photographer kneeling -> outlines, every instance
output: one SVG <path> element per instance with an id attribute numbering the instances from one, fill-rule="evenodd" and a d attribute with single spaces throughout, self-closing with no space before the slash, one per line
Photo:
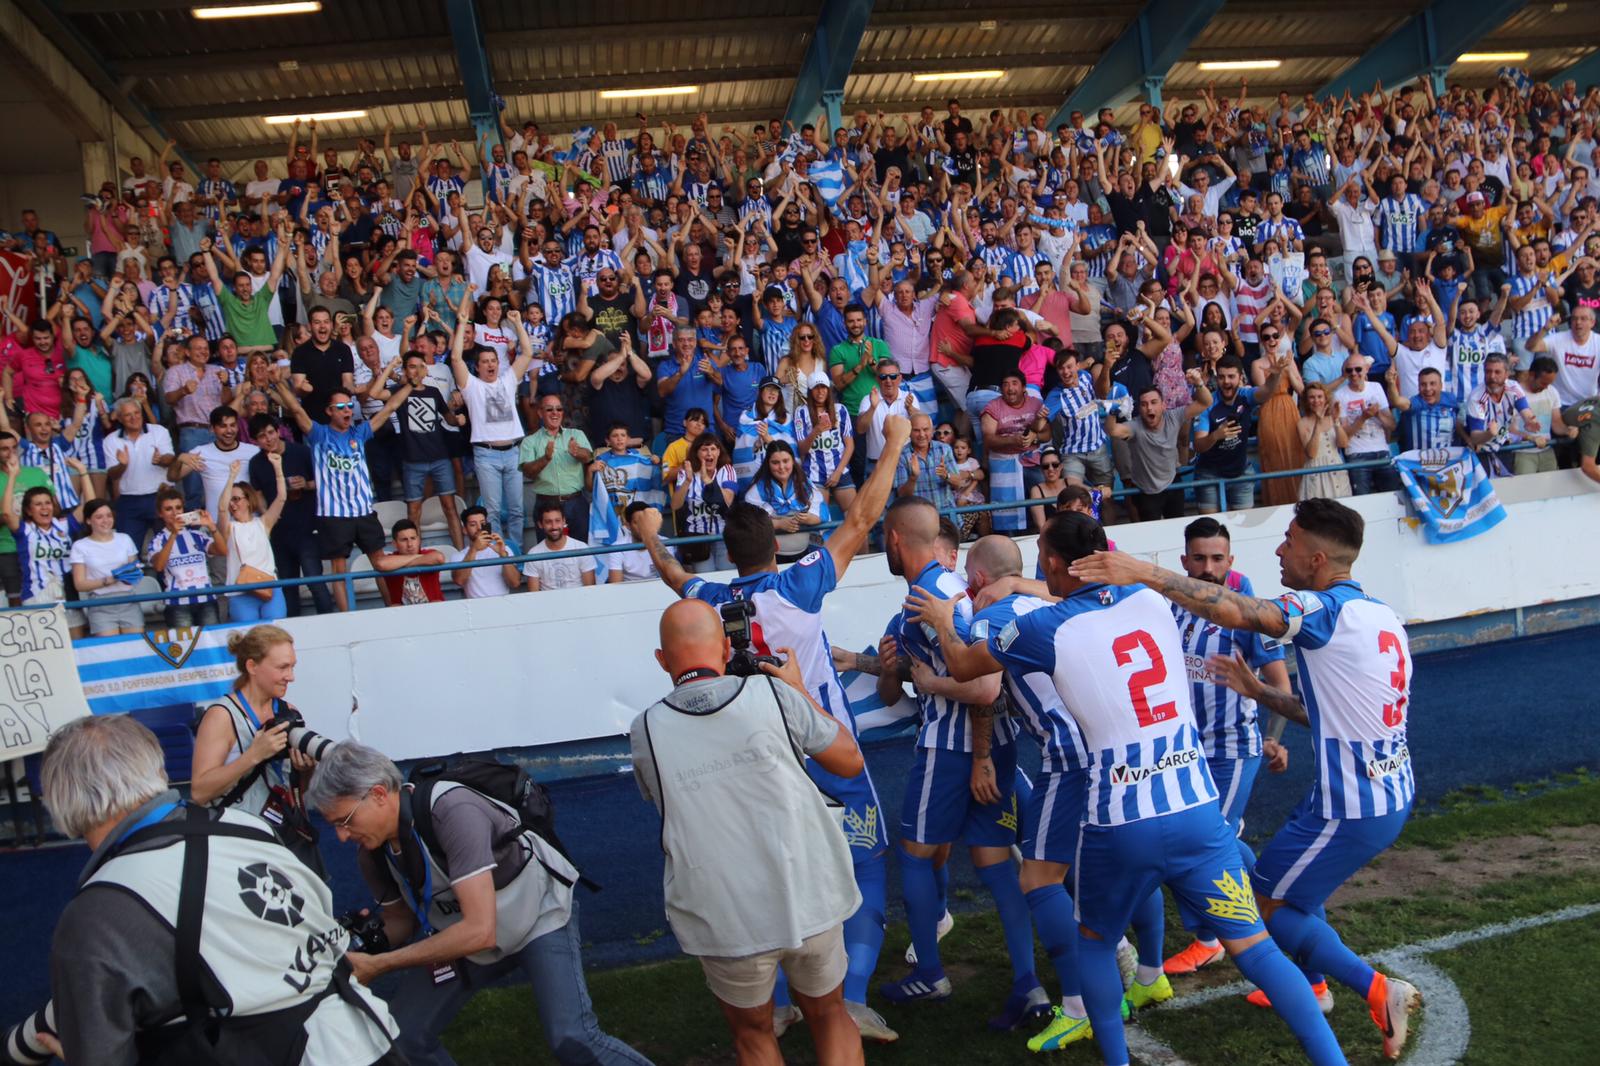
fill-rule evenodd
<path id="1" fill-rule="evenodd" d="M 347 934 L 333 916 L 328 886 L 277 841 L 262 819 L 236 810 L 220 811 L 184 804 L 168 786 L 161 747 L 153 734 L 130 716 L 80 717 L 52 735 L 41 766 L 44 800 L 58 828 L 87 842 L 94 853 L 56 928 L 51 950 L 51 980 L 58 1041 L 38 1041 L 74 1066 L 227 1066 L 242 1063 L 282 1066 L 363 1066 L 404 1063 L 391 1044 L 396 1027 L 383 1004 L 352 980 L 345 953 Z"/>
<path id="2" fill-rule="evenodd" d="M 842 924 L 861 904 L 848 844 L 804 765 L 807 754 L 828 772 L 847 778 L 862 773 L 864 762 L 850 730 L 826 714 L 808 693 L 792 651 L 781 648 L 785 663 L 760 662 L 761 676 L 726 676 L 730 644 L 717 610 L 701 600 L 682 600 L 662 615 L 657 660 L 675 683 L 672 693 L 637 717 L 629 730 L 635 774 L 641 793 L 661 810 L 665 903 L 670 927 L 685 953 L 697 956 L 734 1035 L 740 1064 L 782 1063 L 773 1028 L 773 990 L 780 965 L 812 1034 L 822 1066 L 863 1063 L 861 1034 L 844 1005 L 842 990 L 848 964 Z"/>
<path id="3" fill-rule="evenodd" d="M 347 740 L 323 755 L 306 798 L 333 825 L 341 841 L 354 840 L 360 847 L 357 865 L 380 906 L 386 942 L 403 946 L 377 954 L 350 953 L 356 976 L 365 983 L 389 971 L 402 971 L 389 1003 L 402 1026 L 398 1044 L 414 1066 L 447 1066 L 453 1062 L 439 1036 L 476 990 L 520 967 L 531 984 L 543 1032 L 555 1059 L 562 1064 L 650 1066 L 649 1060 L 599 1029 L 583 975 L 574 885 L 580 874 L 554 846 L 523 825 L 513 809 L 463 785 L 439 779 L 428 794 L 431 831 L 418 832 L 413 804 L 416 794 L 391 760 L 373 748 Z"/>

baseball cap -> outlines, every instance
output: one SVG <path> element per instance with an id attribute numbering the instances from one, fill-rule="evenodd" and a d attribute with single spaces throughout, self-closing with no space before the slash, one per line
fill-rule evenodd
<path id="1" fill-rule="evenodd" d="M 758 385 L 758 391 L 769 387 L 781 389 L 781 382 L 776 376 L 768 375 L 762 378 Z"/>
<path id="2" fill-rule="evenodd" d="M 1486 198 L 1481 192 L 1475 191 L 1468 194 L 1465 198 L 1465 203 L 1469 204 L 1482 203 L 1486 203 Z"/>

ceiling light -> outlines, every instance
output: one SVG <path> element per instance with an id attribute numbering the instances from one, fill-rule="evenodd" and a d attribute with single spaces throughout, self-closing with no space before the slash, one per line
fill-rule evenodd
<path id="1" fill-rule="evenodd" d="M 600 99 L 616 99 L 689 95 L 699 91 L 699 86 L 693 85 L 625 89 L 611 89 L 599 91 Z"/>
<path id="2" fill-rule="evenodd" d="M 284 2 L 191 8 L 191 14 L 198 19 L 223 19 L 298 14 L 307 14 L 320 12 L 322 5 L 320 0 L 291 0 L 291 2 Z"/>
<path id="3" fill-rule="evenodd" d="M 920 73 L 913 75 L 913 81 L 920 82 L 936 82 L 975 79 L 992 79 L 1004 76 L 1004 71 L 997 69 Z"/>
<path id="4" fill-rule="evenodd" d="M 297 121 L 304 122 L 313 120 L 320 121 L 327 121 L 365 118 L 369 112 L 365 110 L 345 110 L 317 113 L 288 114 L 265 117 L 264 122 L 271 125 L 291 124 Z"/>
<path id="5" fill-rule="evenodd" d="M 1510 62 L 1523 61 L 1528 59 L 1530 53 L 1526 51 L 1493 51 L 1489 52 L 1470 52 L 1461 54 L 1456 61 L 1469 63 Z"/>
<path id="6" fill-rule="evenodd" d="M 1197 68 L 1203 71 L 1233 71 L 1278 69 L 1283 61 L 1276 59 L 1258 59 L 1254 60 L 1213 61 L 1199 63 Z"/>

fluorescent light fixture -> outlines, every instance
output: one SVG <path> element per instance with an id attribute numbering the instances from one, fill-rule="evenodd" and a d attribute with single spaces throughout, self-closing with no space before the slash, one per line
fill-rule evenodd
<path id="1" fill-rule="evenodd" d="M 368 111 L 359 109 L 316 113 L 289 114 L 265 117 L 264 122 L 271 125 L 291 124 L 297 121 L 327 121 L 363 118 L 367 116 Z"/>
<path id="2" fill-rule="evenodd" d="M 292 0 L 285 2 L 191 8 L 191 14 L 198 19 L 225 19 L 297 14 L 307 14 L 320 12 L 322 5 L 320 0 Z"/>
<path id="3" fill-rule="evenodd" d="M 1512 62 L 1528 60 L 1530 52 L 1526 51 L 1492 51 L 1490 52 L 1470 52 L 1461 54 L 1456 61 L 1467 63 Z"/>
<path id="4" fill-rule="evenodd" d="M 1198 69 L 1204 71 L 1237 71 L 1278 69 L 1283 61 L 1276 59 L 1259 59 L 1257 60 L 1211 61 L 1198 63 Z"/>
<path id="5" fill-rule="evenodd" d="M 629 89 L 611 89 L 599 91 L 600 99 L 623 99 L 688 95 L 698 92 L 700 87 L 696 85 L 681 85 L 677 86 L 652 87 Z"/>
<path id="6" fill-rule="evenodd" d="M 937 82 L 963 80 L 992 79 L 1003 77 L 1005 72 L 998 69 L 984 69 L 978 70 L 920 73 L 913 75 L 913 82 Z"/>

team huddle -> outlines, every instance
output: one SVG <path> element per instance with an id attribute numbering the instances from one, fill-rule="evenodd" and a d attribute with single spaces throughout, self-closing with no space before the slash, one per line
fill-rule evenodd
<path id="1" fill-rule="evenodd" d="M 724 540 L 740 576 L 724 585 L 693 577 L 672 561 L 648 522 L 635 529 L 666 581 L 685 597 L 753 602 L 760 650 L 792 648 L 809 694 L 845 728 L 856 728 L 838 670 L 872 672 L 887 703 L 912 683 L 920 712 L 916 757 L 902 804 L 898 848 L 912 970 L 877 991 L 893 1004 L 946 999 L 953 987 L 940 962 L 939 940 L 949 927 L 945 869 L 953 845 L 963 842 L 998 911 L 1013 972 L 1012 992 L 989 1026 L 1006 1031 L 1043 1023 L 1027 1047 L 1046 1052 L 1092 1036 L 1108 1066 L 1130 1061 L 1122 1025 L 1131 1012 L 1174 996 L 1171 980 L 1228 957 L 1257 990 L 1250 1001 L 1279 1013 L 1314 1064 L 1346 1062 L 1328 1023 L 1330 976 L 1365 998 L 1389 1058 L 1399 1058 L 1419 993 L 1407 982 L 1378 973 L 1343 944 L 1322 910 L 1332 891 L 1396 840 L 1410 811 L 1415 786 L 1405 735 L 1411 661 L 1404 626 L 1389 607 L 1366 595 L 1350 575 L 1364 535 L 1360 514 L 1329 499 L 1300 502 L 1278 553 L 1285 596 L 1260 600 L 1232 566 L 1227 527 L 1203 518 L 1186 528 L 1182 575 L 1112 550 L 1092 516 L 1063 507 L 1040 535 L 1037 576 L 1025 577 L 1019 547 L 1005 536 L 984 537 L 968 550 L 964 576 L 956 571 L 957 538 L 926 499 L 901 497 L 884 514 L 882 534 L 890 570 L 908 583 L 903 609 L 887 624 L 876 656 L 830 648 L 820 611 L 886 502 L 889 479 L 880 467 L 825 545 L 779 572 L 768 524 L 731 513 Z M 887 833 L 869 771 L 847 781 L 812 767 L 812 779 L 840 807 L 862 903 L 846 924 L 845 1005 L 867 1039 L 892 1040 L 896 1035 L 866 1002 L 884 931 Z M 1316 777 L 1309 793 L 1257 857 L 1240 839 L 1243 812 L 1260 765 L 1282 770 L 1288 755 L 1261 731 L 1259 707 L 1312 730 Z M 1194 943 L 1165 960 L 1162 885 L 1170 890 Z M 1061 992 L 1054 1003 L 1035 972 L 1035 936 L 1043 944 Z M 1023 735 L 1041 745 L 1040 771 L 1030 780 L 1016 768 Z M 773 1023 L 780 1032 L 795 1020 L 780 977 Z M 1283 649 L 1292 644 L 1297 658 L 1299 695 L 1290 691 Z M 890 419 L 886 436 L 908 436 L 904 419 Z M 1137 960 L 1123 936 L 1132 927 Z"/>

